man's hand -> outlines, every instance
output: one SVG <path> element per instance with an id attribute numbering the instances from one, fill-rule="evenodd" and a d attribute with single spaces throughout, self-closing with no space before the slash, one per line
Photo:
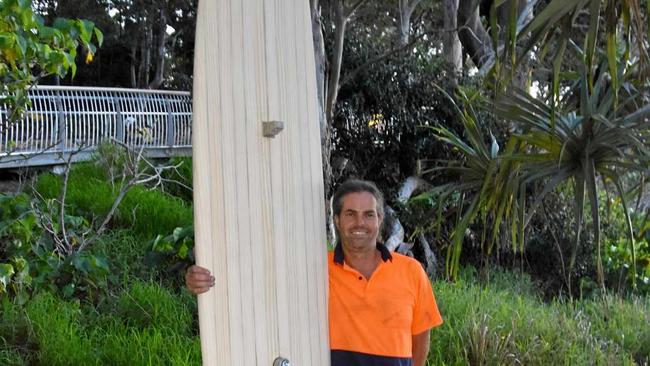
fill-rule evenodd
<path id="1" fill-rule="evenodd" d="M 429 352 L 430 342 L 430 329 L 423 332 L 412 336 L 412 348 L 413 366 L 424 366 Z"/>
<path id="2" fill-rule="evenodd" d="M 189 267 L 186 273 L 185 278 L 186 286 L 192 293 L 196 295 L 207 292 L 215 283 L 215 278 L 211 275 L 210 271 L 204 268 L 199 266 L 194 265 Z"/>

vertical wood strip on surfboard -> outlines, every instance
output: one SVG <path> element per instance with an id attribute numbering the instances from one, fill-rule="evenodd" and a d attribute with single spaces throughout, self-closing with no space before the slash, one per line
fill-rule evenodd
<path id="1" fill-rule="evenodd" d="M 200 0 L 195 45 L 193 143 L 196 259 L 198 265 L 208 268 L 216 277 L 216 287 L 198 297 L 203 365 L 271 365 L 276 357 L 285 357 L 295 366 L 329 366 L 327 314 L 327 291 L 323 188 L 314 59 L 308 2 L 291 0 Z M 284 130 L 274 138 L 263 137 L 263 121 L 284 121 Z"/>

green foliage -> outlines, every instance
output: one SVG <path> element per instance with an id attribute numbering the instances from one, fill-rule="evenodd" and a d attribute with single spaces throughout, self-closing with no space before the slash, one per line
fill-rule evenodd
<path id="1" fill-rule="evenodd" d="M 192 202 L 193 198 L 193 193 L 192 189 L 193 185 L 193 167 L 192 158 L 188 157 L 173 157 L 168 164 L 178 167 L 167 171 L 163 173 L 165 179 L 169 180 L 169 182 L 165 184 L 164 189 L 167 193 L 180 198 L 187 202 Z"/>
<path id="2" fill-rule="evenodd" d="M 569 72 L 571 56 L 567 55 L 567 46 L 582 45 L 583 51 L 577 58 L 586 66 L 585 82 L 591 89 L 597 84 L 598 74 L 591 71 L 600 68 L 603 73 L 607 69 L 616 100 L 621 85 L 626 82 L 621 80 L 620 65 L 624 65 L 629 70 L 638 68 L 637 81 L 644 83 L 648 81 L 650 61 L 647 42 L 649 33 L 644 29 L 650 15 L 650 5 L 643 9 L 638 2 L 631 3 L 621 0 L 604 1 L 600 0 L 553 0 L 541 9 L 525 27 L 518 29 L 518 22 L 510 22 L 507 32 L 515 36 L 511 38 L 510 46 L 499 52 L 493 73 L 498 78 L 497 83 L 505 85 L 514 77 L 519 66 L 528 61 L 532 52 L 537 53 L 536 59 L 549 59 L 552 66 L 552 80 L 550 94 L 550 102 L 553 106 L 561 97 L 561 88 L 564 84 L 563 76 Z M 576 22 L 579 18 L 584 30 L 576 31 Z M 494 3 L 495 8 L 501 4 Z"/>
<path id="3" fill-rule="evenodd" d="M 138 329 L 157 328 L 181 336 L 191 336 L 192 318 L 191 312 L 186 307 L 179 299 L 178 297 L 158 285 L 138 281 L 120 295 L 118 299 L 115 314 L 126 326 Z"/>
<path id="4" fill-rule="evenodd" d="M 648 86 L 637 87 L 636 68 L 623 64 L 616 64 L 619 83 L 611 83 L 609 74 L 592 70 L 587 62 L 583 62 L 579 73 L 569 76 L 566 81 L 570 83 L 560 101 L 539 100 L 526 91 L 513 87 L 486 107 L 480 98 L 468 98 L 459 87 L 459 98 L 466 106 L 458 111 L 463 121 L 467 142 L 446 127 L 436 128 L 438 137 L 458 150 L 462 157 L 448 162 L 442 169 L 456 171 L 457 178 L 432 190 L 431 194 L 440 195 L 443 199 L 457 190 L 465 194 L 470 193 L 467 208 L 463 208 L 464 201 L 461 197 L 460 214 L 451 239 L 452 254 L 447 256 L 448 276 L 455 277 L 453 269 L 458 267 L 461 244 L 468 225 L 478 217 L 483 228 L 482 238 L 490 232 L 488 254 L 503 225 L 510 228 L 510 237 L 514 248 L 524 248 L 524 229 L 549 193 L 566 183 L 572 184 L 574 197 L 575 233 L 573 248 L 568 263 L 568 285 L 575 264 L 585 222 L 585 209 L 590 207 L 594 238 L 592 246 L 595 253 L 599 287 L 604 290 L 605 280 L 602 265 L 600 200 L 598 196 L 598 184 L 601 180 L 606 190 L 615 192 L 623 206 L 629 246 L 632 287 L 636 287 L 637 269 L 636 248 L 631 220 L 628 214 L 627 196 L 622 184 L 623 178 L 636 174 L 644 175 L 650 162 L 650 152 L 647 148 L 650 124 L 647 118 L 650 113 L 650 106 L 644 105 L 643 92 Z M 500 155 L 495 139 L 489 148 L 473 111 L 474 106 L 481 106 L 511 124 L 516 132 L 507 141 L 505 151 Z M 544 187 L 535 191 L 533 202 L 526 209 L 527 187 Z M 584 61 L 585 53 L 575 45 L 573 49 L 580 60 Z"/>
<path id="5" fill-rule="evenodd" d="M 23 365 L 28 364 L 27 359 L 23 353 L 34 347 L 31 341 L 32 335 L 31 325 L 25 314 L 25 310 L 13 303 L 5 296 L 0 302 L 1 307 L 0 314 L 0 364 L 5 365 Z"/>
<path id="6" fill-rule="evenodd" d="M 647 341 L 650 329 L 639 324 L 648 324 L 650 311 L 650 298 L 635 298 L 631 300 L 609 297 L 567 302 L 561 300 L 545 303 L 534 295 L 536 291 L 529 279 L 511 273 L 496 271 L 492 273 L 490 283 L 477 284 L 472 270 L 466 270 L 459 272 L 459 279 L 456 283 L 434 282 L 433 287 L 445 323 L 434 330 L 431 339 L 430 363 L 435 365 L 498 364 L 550 365 L 557 364 L 586 365 L 633 365 L 635 361 L 641 364 L 648 361 Z M 484 359 L 485 363 L 470 362 Z"/>
<path id="7" fill-rule="evenodd" d="M 187 226 L 192 224 L 193 220 L 193 213 L 192 208 L 179 199 L 165 194 L 159 191 L 146 189 L 145 187 L 137 186 L 132 189 L 125 197 L 118 218 L 121 227 L 131 227 L 135 234 L 144 239 L 147 239 L 155 237 L 160 234 L 169 233 L 179 226 Z"/>
<path id="8" fill-rule="evenodd" d="M 609 283 L 620 291 L 624 290 L 627 283 L 628 289 L 632 290 L 630 284 L 636 283 L 640 293 L 650 293 L 650 221 L 647 212 L 631 211 L 629 215 L 634 233 L 634 254 L 629 244 L 628 229 L 626 225 L 626 218 L 619 198 L 601 197 L 607 204 L 599 208 L 603 217 L 603 227 L 604 249 L 603 262 Z M 637 270 L 634 274 L 630 265 L 635 259 Z M 636 274 L 636 279 L 632 278 Z"/>
<path id="9" fill-rule="evenodd" d="M 469 225 L 479 222 L 483 229 L 480 242 L 482 250 L 486 258 L 490 257 L 503 226 L 509 227 L 513 251 L 523 250 L 523 220 L 525 205 L 525 183 L 522 181 L 518 163 L 503 158 L 504 155 L 510 154 L 518 148 L 515 143 L 509 142 L 504 153 L 500 153 L 500 147 L 495 137 L 491 134 L 491 145 L 486 144 L 481 128 L 481 122 L 472 105 L 482 103 L 480 94 L 476 91 L 468 93 L 460 86 L 457 92 L 460 100 L 467 108 L 462 112 L 451 97 L 441 90 L 455 108 L 461 119 L 468 142 L 466 142 L 453 131 L 443 126 L 431 127 L 440 140 L 450 145 L 461 156 L 456 160 L 443 160 L 443 166 L 433 168 L 427 172 L 443 172 L 453 177 L 451 182 L 436 187 L 428 192 L 413 198 L 413 202 L 424 200 L 435 200 L 440 208 L 444 205 L 452 205 L 456 214 L 456 223 L 450 238 L 451 242 L 447 248 L 446 273 L 449 278 L 457 278 L 457 272 L 460 265 L 461 250 Z M 438 211 L 437 227 L 441 222 L 442 209 Z"/>
<path id="10" fill-rule="evenodd" d="M 182 365 L 200 364 L 200 343 L 198 337 L 191 334 L 193 325 L 189 304 L 184 297 L 175 296 L 156 284 L 138 282 L 116 299 L 99 314 L 92 305 L 81 305 L 78 300 L 63 300 L 49 293 L 38 294 L 23 308 L 5 300 L 0 319 L 0 361 L 8 365 L 38 364 L 45 365 L 161 365 L 165 364 Z"/>
<path id="11" fill-rule="evenodd" d="M 118 208 L 113 227 L 131 228 L 138 237 L 144 240 L 149 240 L 159 234 L 170 233 L 175 227 L 190 225 L 192 221 L 192 209 L 180 200 L 156 190 L 151 190 L 141 186 L 134 186 L 126 195 Z M 66 202 L 69 206 L 70 213 L 74 215 L 82 215 L 91 220 L 104 217 L 110 209 L 117 195 L 117 191 L 107 179 L 106 171 L 99 166 L 89 163 L 74 165 L 69 178 Z M 44 174 L 38 177 L 36 189 L 45 199 L 59 197 L 62 182 L 62 178 L 51 174 Z"/>
<path id="12" fill-rule="evenodd" d="M 166 236 L 158 235 L 151 244 L 147 262 L 159 268 L 164 267 L 173 276 L 181 276 L 181 272 L 194 262 L 194 256 L 193 252 L 194 246 L 194 227 L 193 226 L 181 227 L 175 228 L 172 234 Z"/>
<path id="13" fill-rule="evenodd" d="M 418 127 L 425 124 L 447 123 L 452 124 L 455 120 L 453 111 L 434 84 L 448 85 L 450 70 L 446 68 L 442 57 L 430 54 L 428 50 L 438 46 L 433 44 L 437 40 L 424 38 L 410 48 L 394 53 L 378 62 L 368 64 L 369 60 L 381 57 L 383 52 L 392 46 L 393 34 L 378 36 L 377 23 L 382 17 L 355 18 L 355 26 L 347 29 L 345 37 L 345 48 L 343 66 L 349 73 L 343 74 L 335 113 L 332 123 L 332 152 L 331 163 L 334 183 L 343 181 L 349 177 L 355 177 L 372 180 L 378 184 L 387 198 L 394 197 L 400 185 L 407 177 L 417 174 L 420 160 L 448 158 L 450 150 L 441 145 L 428 133 Z M 325 41 L 329 43 L 333 39 L 327 34 L 334 29 L 325 23 Z M 364 7 L 384 8 L 384 4 L 367 2 Z M 417 47 L 417 52 L 410 51 Z"/>
<path id="14" fill-rule="evenodd" d="M 20 303 L 25 303 L 31 293 L 47 289 L 61 292 L 65 297 L 94 295 L 97 290 L 105 287 L 109 269 L 105 258 L 87 253 L 77 253 L 66 257 L 59 253 L 51 239 L 40 227 L 40 222 L 33 211 L 26 193 L 15 196 L 0 195 L 0 238 L 4 241 L 0 251 L 0 295 L 7 293 L 12 296 Z M 83 218 L 68 215 L 66 221 L 71 232 L 76 229 L 74 223 L 80 224 L 84 222 Z"/>
<path id="15" fill-rule="evenodd" d="M 620 91 L 622 102 L 617 104 L 616 99 L 619 93 L 608 80 L 604 72 L 599 75 L 594 86 L 590 87 L 588 76 L 593 74 L 587 69 L 583 69 L 582 76 L 577 79 L 559 105 L 547 105 L 522 91 L 514 89 L 497 103 L 497 113 L 504 118 L 519 125 L 523 133 L 514 137 L 526 147 L 512 154 L 511 158 L 525 165 L 526 179 L 530 181 L 544 179 L 548 182 L 533 204 L 532 211 L 536 209 L 546 194 L 567 180 L 573 183 L 575 192 L 576 242 L 569 266 L 573 265 L 582 227 L 585 203 L 589 203 L 593 225 L 599 284 L 604 287 L 604 277 L 601 254 L 599 199 L 597 189 L 597 178 L 613 183 L 623 206 L 628 229 L 629 246 L 634 259 L 635 253 L 632 229 L 627 209 L 627 200 L 621 184 L 623 177 L 632 172 L 644 172 L 650 160 L 646 139 L 650 126 L 646 118 L 650 113 L 650 107 L 633 107 L 642 98 L 640 93 L 634 90 L 633 77 L 620 65 L 618 70 L 622 87 Z M 636 277 L 636 261 L 632 260 L 630 264 Z"/>
<path id="16" fill-rule="evenodd" d="M 158 267 L 146 263 L 145 258 L 149 250 L 143 241 L 134 236 L 131 230 L 125 229 L 120 229 L 109 232 L 102 236 L 95 245 L 88 249 L 88 253 L 96 255 L 108 259 L 110 268 L 109 283 L 118 285 L 129 283 L 135 279 L 139 279 L 147 281 L 160 278 L 162 280 L 166 279 L 159 275 L 162 269 Z"/>
<path id="17" fill-rule="evenodd" d="M 84 334 L 79 303 L 62 301 L 50 293 L 42 293 L 31 300 L 27 305 L 27 314 L 34 332 L 34 336 L 38 345 L 38 358 L 41 364 L 56 365 L 71 365 L 93 364 L 95 350 L 90 341 Z"/>
<path id="18" fill-rule="evenodd" d="M 50 74 L 64 76 L 70 71 L 73 76 L 76 72 L 75 60 L 78 46 L 82 46 L 86 54 L 86 63 L 91 62 L 96 49 L 93 40 L 100 46 L 103 39 L 103 33 L 95 27 L 93 23 L 85 20 L 70 20 L 62 18 L 56 19 L 51 26 L 45 25 L 43 18 L 32 11 L 31 0 L 3 0 L 0 4 L 0 86 L 0 103 L 5 104 L 12 113 L 8 116 L 10 121 L 19 117 L 26 106 L 30 103 L 27 97 L 27 88 L 36 83 L 40 77 Z M 34 76 L 34 69 L 40 74 Z"/>

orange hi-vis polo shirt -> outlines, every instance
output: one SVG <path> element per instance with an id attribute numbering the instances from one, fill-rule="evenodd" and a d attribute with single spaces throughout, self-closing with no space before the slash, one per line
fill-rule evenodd
<path id="1" fill-rule="evenodd" d="M 420 263 L 414 259 L 395 253 L 391 254 L 383 244 L 377 244 L 377 249 L 381 252 L 383 261 L 379 265 L 368 280 L 359 272 L 344 263 L 342 246 L 338 245 L 328 256 L 329 280 L 329 308 L 330 346 L 332 354 L 332 366 L 373 365 L 411 365 L 412 351 L 412 336 L 424 332 L 443 323 L 438 309 L 430 282 Z"/>

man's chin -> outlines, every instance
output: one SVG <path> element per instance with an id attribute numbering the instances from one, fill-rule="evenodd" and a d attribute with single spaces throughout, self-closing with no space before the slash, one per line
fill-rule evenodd
<path id="1" fill-rule="evenodd" d="M 356 250 L 361 250 L 371 248 L 375 248 L 377 244 L 373 240 L 357 238 L 358 239 L 348 239 L 346 242 L 347 246 L 351 249 Z"/>

